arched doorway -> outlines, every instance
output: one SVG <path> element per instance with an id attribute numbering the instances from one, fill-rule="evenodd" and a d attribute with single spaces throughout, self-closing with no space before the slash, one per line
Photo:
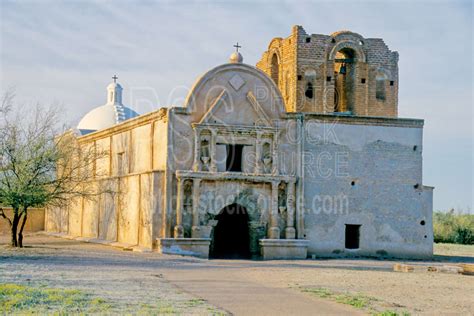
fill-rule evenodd
<path id="1" fill-rule="evenodd" d="M 229 258 L 233 259 L 242 258 L 250 258 L 249 239 L 249 221 L 247 211 L 243 206 L 234 203 L 222 209 L 216 218 L 218 222 L 214 229 L 210 258 Z"/>

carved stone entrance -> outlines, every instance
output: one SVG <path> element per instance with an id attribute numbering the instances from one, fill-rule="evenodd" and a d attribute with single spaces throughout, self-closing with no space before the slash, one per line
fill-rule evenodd
<path id="1" fill-rule="evenodd" d="M 221 212 L 216 217 L 218 222 L 214 229 L 210 252 L 210 258 L 226 258 L 230 259 L 245 258 L 250 258 L 249 235 L 249 219 L 247 211 L 244 207 L 235 203 L 223 208 Z"/>

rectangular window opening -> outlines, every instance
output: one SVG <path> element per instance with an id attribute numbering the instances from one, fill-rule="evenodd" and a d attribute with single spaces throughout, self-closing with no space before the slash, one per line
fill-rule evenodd
<path id="1" fill-rule="evenodd" d="M 309 37 L 306 38 L 306 43 L 310 43 L 311 42 L 311 38 Z"/>
<path id="2" fill-rule="evenodd" d="M 393 86 L 394 85 L 394 81 L 390 81 L 390 86 Z"/>
<path id="3" fill-rule="evenodd" d="M 226 171 L 237 172 L 242 172 L 242 158 L 243 146 L 245 145 L 237 144 L 229 144 L 226 146 L 227 150 L 226 167 Z"/>
<path id="4" fill-rule="evenodd" d="M 360 233 L 360 229 L 361 225 L 357 225 L 347 224 L 345 226 L 345 248 L 348 249 L 359 249 Z"/>
<path id="5" fill-rule="evenodd" d="M 327 76 L 326 81 L 329 82 L 330 82 L 332 78 L 330 77 L 332 76 Z"/>
<path id="6" fill-rule="evenodd" d="M 365 84 L 366 83 L 366 79 L 364 78 L 362 78 L 361 81 L 362 84 Z"/>

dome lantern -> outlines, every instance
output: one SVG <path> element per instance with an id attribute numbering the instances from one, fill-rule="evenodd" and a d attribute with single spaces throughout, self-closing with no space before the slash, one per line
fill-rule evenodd
<path id="1" fill-rule="evenodd" d="M 236 51 L 231 54 L 229 61 L 231 63 L 242 63 L 243 61 L 243 57 L 239 51 L 239 47 L 240 49 L 241 47 L 237 41 L 236 45 L 232 45 L 236 48 Z"/>
<path id="2" fill-rule="evenodd" d="M 95 108 L 88 113 L 82 118 L 77 127 L 82 135 L 99 130 L 105 129 L 137 116 L 140 114 L 127 107 L 122 104 L 122 95 L 123 87 L 116 81 L 118 78 L 115 74 L 112 78 L 114 81 L 107 86 L 107 100 L 106 104 Z"/>

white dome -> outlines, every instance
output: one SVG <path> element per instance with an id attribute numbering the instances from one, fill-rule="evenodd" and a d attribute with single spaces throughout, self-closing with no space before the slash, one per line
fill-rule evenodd
<path id="1" fill-rule="evenodd" d="M 138 113 L 127 107 L 122 104 L 122 88 L 120 84 L 113 82 L 107 86 L 107 102 L 105 105 L 97 107 L 89 112 L 82 118 L 77 127 L 82 135 L 95 131 L 105 129 L 139 115 Z"/>
<path id="2" fill-rule="evenodd" d="M 86 134 L 91 132 L 108 128 L 114 125 L 122 122 L 128 119 L 138 116 L 139 114 L 127 107 L 119 105 L 115 105 L 105 104 L 107 105 L 100 106 L 94 109 L 89 112 L 82 118 L 77 127 L 80 130 L 81 134 Z"/>

